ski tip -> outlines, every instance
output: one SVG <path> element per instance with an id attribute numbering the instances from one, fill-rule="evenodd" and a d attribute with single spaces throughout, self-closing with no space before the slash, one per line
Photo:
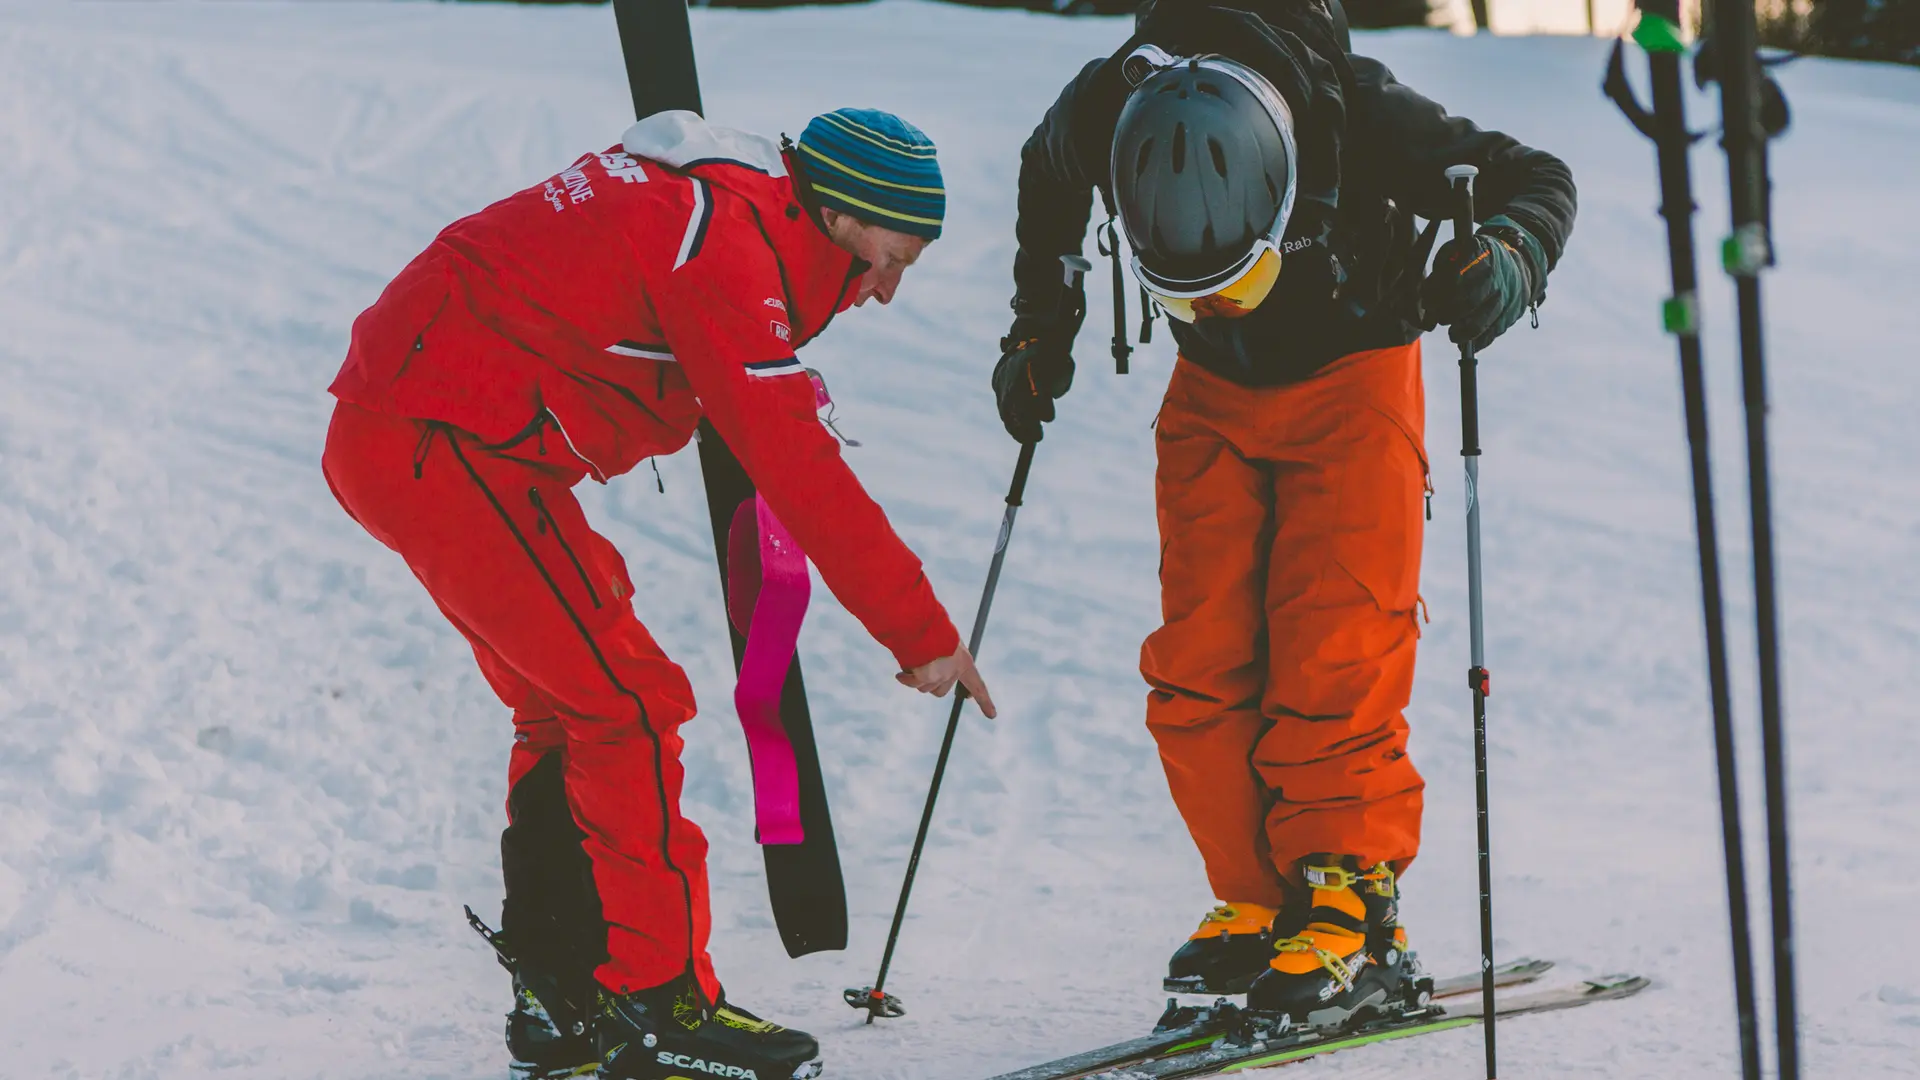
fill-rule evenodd
<path id="1" fill-rule="evenodd" d="M 1523 957 L 1498 966 L 1496 972 L 1502 974 L 1527 974 L 1536 975 L 1543 974 L 1556 966 L 1553 960 L 1545 960 L 1528 957 Z"/>
<path id="2" fill-rule="evenodd" d="M 1611 996 L 1627 996 L 1640 992 L 1653 984 L 1648 977 L 1621 973 L 1601 976 L 1585 981 L 1589 994 Z"/>

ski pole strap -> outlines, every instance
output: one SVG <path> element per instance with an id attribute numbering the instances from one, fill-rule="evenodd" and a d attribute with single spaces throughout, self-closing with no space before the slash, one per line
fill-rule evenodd
<path id="1" fill-rule="evenodd" d="M 1111 347 L 1111 354 L 1115 362 L 1117 374 L 1128 374 L 1131 349 L 1128 339 L 1126 324 L 1126 293 L 1124 272 L 1122 267 L 1115 219 L 1111 216 L 1098 230 L 1097 248 L 1100 254 L 1109 258 L 1111 267 L 1114 330 Z"/>
<path id="2" fill-rule="evenodd" d="M 749 748 L 755 796 L 757 839 L 763 845 L 795 845 L 805 840 L 800 814 L 800 788 L 795 752 L 781 717 L 780 702 L 797 648 L 797 639 L 811 593 L 805 554 L 758 494 L 737 509 L 728 537 L 728 617 L 747 640 L 735 692 L 736 708 Z"/>

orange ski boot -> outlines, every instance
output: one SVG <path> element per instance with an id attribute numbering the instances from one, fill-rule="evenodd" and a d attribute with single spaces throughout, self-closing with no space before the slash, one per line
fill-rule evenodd
<path id="1" fill-rule="evenodd" d="M 1163 986 L 1167 992 L 1217 995 L 1244 994 L 1257 977 L 1266 971 L 1275 946 L 1274 925 L 1279 912 L 1275 909 L 1252 903 L 1223 903 L 1208 913 L 1186 943 L 1172 956 Z"/>
<path id="2" fill-rule="evenodd" d="M 1366 869 L 1353 857 L 1312 856 L 1302 861 L 1302 873 L 1312 892 L 1312 905 L 1302 931 L 1276 941 L 1268 967 L 1249 989 L 1249 1010 L 1289 1016 L 1294 1022 L 1323 1030 L 1337 1030 L 1369 1018 L 1416 1005 L 1420 978 L 1419 968 L 1407 951 L 1405 933 L 1397 917 L 1398 885 L 1392 870 L 1383 863 Z"/>

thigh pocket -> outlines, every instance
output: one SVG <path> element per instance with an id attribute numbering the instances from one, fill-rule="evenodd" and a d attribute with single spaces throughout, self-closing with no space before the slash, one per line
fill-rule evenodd
<path id="1" fill-rule="evenodd" d="M 1354 419 L 1373 428 L 1367 438 L 1357 439 L 1351 446 L 1352 457 L 1342 470 L 1343 508 L 1336 562 L 1385 612 L 1411 614 L 1417 604 L 1425 509 L 1431 494 L 1430 469 L 1422 445 L 1402 425 L 1383 411 L 1367 408 Z"/>

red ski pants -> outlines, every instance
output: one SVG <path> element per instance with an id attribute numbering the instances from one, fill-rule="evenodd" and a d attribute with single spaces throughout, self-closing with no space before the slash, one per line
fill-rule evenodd
<path id="1" fill-rule="evenodd" d="M 1182 359 L 1175 369 L 1157 425 L 1156 495 L 1162 544 L 1163 625 L 1142 646 L 1142 672 L 1151 686 L 1147 714 L 1176 803 L 1199 848 L 1216 898 L 1282 908 L 1299 859 L 1319 852 L 1406 865 L 1418 850 L 1423 783 L 1406 753 L 1407 727 L 1402 711 L 1410 699 L 1414 667 L 1426 468 L 1419 344 L 1349 355 L 1299 384 L 1270 388 L 1243 387 Z"/>
<path id="2" fill-rule="evenodd" d="M 560 756 L 566 803 L 581 832 L 606 929 L 606 960 L 593 971 L 601 984 L 617 992 L 655 987 L 692 970 L 711 1001 L 720 991 L 707 950 L 710 928 L 705 837 L 678 809 L 683 782 L 678 728 L 696 712 L 690 683 L 635 617 L 629 573 L 615 547 L 589 527 L 571 490 L 585 475 L 559 439 L 534 434 L 516 447 L 489 449 L 456 428 L 372 412 L 341 402 L 329 430 L 322 468 L 337 498 L 356 522 L 402 557 L 455 627 L 467 638 L 489 684 L 514 713 L 509 783 L 516 784 L 551 752 Z"/>

